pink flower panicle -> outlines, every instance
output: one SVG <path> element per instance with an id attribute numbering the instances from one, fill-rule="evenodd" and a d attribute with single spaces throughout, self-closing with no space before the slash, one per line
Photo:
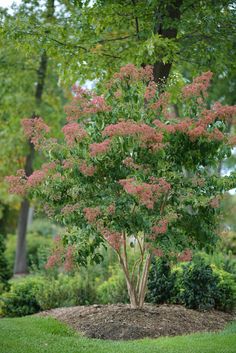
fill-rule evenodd
<path id="1" fill-rule="evenodd" d="M 61 209 L 61 213 L 65 215 L 71 214 L 72 213 L 76 211 L 80 206 L 77 202 L 76 204 L 72 205 L 73 204 L 69 204 L 65 206 Z"/>
<path id="2" fill-rule="evenodd" d="M 141 183 L 137 184 L 134 178 L 129 178 L 131 179 L 124 179 L 119 181 L 120 185 L 122 185 L 125 191 L 129 194 L 133 195 L 138 198 L 140 203 L 147 207 L 148 209 L 152 209 L 154 208 L 154 204 L 162 195 L 167 193 L 170 189 L 171 187 L 169 183 L 167 182 L 162 178 L 158 179 L 152 183 L 151 184 L 147 183 Z"/>
<path id="3" fill-rule="evenodd" d="M 116 136 L 138 136 L 141 142 L 143 142 L 145 145 L 151 143 L 151 146 L 155 149 L 159 147 L 161 147 L 161 143 L 163 139 L 163 135 L 155 130 L 154 128 L 144 123 L 137 123 L 130 120 L 126 120 L 128 121 L 122 121 L 116 124 L 112 124 L 107 126 L 104 130 L 102 134 L 105 136 L 113 137 Z"/>
<path id="4" fill-rule="evenodd" d="M 40 148 L 43 144 L 45 140 L 44 134 L 49 132 L 51 130 L 50 129 L 46 123 L 45 123 L 41 117 L 34 117 L 36 118 L 27 119 L 23 119 L 21 122 L 24 132 L 25 136 L 33 143 L 36 149 Z"/>
<path id="5" fill-rule="evenodd" d="M 209 205 L 213 208 L 219 208 L 220 204 L 220 198 L 219 197 L 215 197 L 211 199 L 209 203 Z"/>
<path id="6" fill-rule="evenodd" d="M 99 154 L 102 154 L 107 152 L 109 148 L 111 141 L 108 139 L 100 143 L 94 143 L 89 146 L 90 150 L 90 153 L 91 157 L 95 157 Z"/>
<path id="7" fill-rule="evenodd" d="M 148 85 L 145 90 L 144 97 L 146 101 L 148 101 L 154 98 L 156 94 L 157 90 L 157 86 L 155 82 L 154 81 L 150 81 Z"/>
<path id="8" fill-rule="evenodd" d="M 70 246 L 68 246 L 65 256 L 64 269 L 68 272 L 73 270 L 74 266 L 74 248 L 71 244 Z"/>
<path id="9" fill-rule="evenodd" d="M 153 226 L 152 229 L 153 232 L 156 236 L 161 234 L 165 234 L 167 232 L 168 226 L 168 220 L 166 219 L 162 219 L 156 224 L 158 225 Z"/>
<path id="10" fill-rule="evenodd" d="M 106 228 L 103 228 L 101 231 L 102 234 L 105 239 L 109 244 L 111 247 L 117 251 L 119 251 L 121 246 L 122 246 L 123 242 L 123 238 L 121 233 L 116 231 L 112 231 Z"/>
<path id="11" fill-rule="evenodd" d="M 96 167 L 92 165 L 87 165 L 86 161 L 82 161 L 79 166 L 80 171 L 83 175 L 88 176 L 93 176 L 96 171 Z"/>
<path id="12" fill-rule="evenodd" d="M 29 176 L 27 181 L 27 185 L 29 188 L 37 186 L 45 179 L 46 175 L 45 171 L 37 170 L 35 171 Z"/>
<path id="13" fill-rule="evenodd" d="M 99 207 L 95 207 L 93 208 L 89 207 L 91 208 L 85 208 L 83 209 L 85 217 L 89 223 L 94 223 L 99 215 L 101 214 L 101 211 Z"/>
<path id="14" fill-rule="evenodd" d="M 132 157 L 128 157 L 124 159 L 122 163 L 127 167 L 133 169 L 137 170 L 142 168 L 141 167 L 141 166 L 135 163 Z"/>
<path id="15" fill-rule="evenodd" d="M 231 122 L 232 118 L 232 117 L 236 115 L 236 106 L 231 106 L 225 105 L 227 106 L 222 106 L 221 103 L 217 102 L 216 102 L 213 107 L 213 110 L 216 116 L 216 117 L 220 118 L 229 122 Z"/>
<path id="16" fill-rule="evenodd" d="M 48 269 L 52 268 L 57 265 L 61 264 L 61 263 L 63 252 L 64 251 L 63 248 L 62 242 L 60 236 L 56 236 L 54 239 L 54 247 L 52 253 L 49 257 L 45 266 L 46 269 Z"/>
<path id="17" fill-rule="evenodd" d="M 21 169 L 17 171 L 16 176 L 7 176 L 5 179 L 6 181 L 9 185 L 9 192 L 20 196 L 24 196 L 27 190 L 27 178 L 24 170 L 22 169 Z"/>
<path id="18" fill-rule="evenodd" d="M 199 97 L 202 93 L 204 96 L 208 96 L 206 92 L 210 84 L 210 81 L 212 77 L 213 73 L 209 71 L 195 78 L 194 79 L 192 83 L 183 87 L 182 91 L 184 99 L 185 98 Z"/>
<path id="19" fill-rule="evenodd" d="M 187 262 L 192 260 L 192 251 L 189 249 L 185 249 L 182 253 L 177 256 L 177 260 L 181 262 Z"/>
<path id="20" fill-rule="evenodd" d="M 84 89 L 80 87 L 79 87 L 74 90 L 75 94 L 75 95 L 72 101 L 69 105 L 65 107 L 65 111 L 67 114 L 67 121 L 70 123 L 77 122 L 78 119 L 102 112 L 107 112 L 111 110 L 111 107 L 107 105 L 107 104 L 104 97 L 102 96 L 98 96 L 89 91 Z"/>
<path id="21" fill-rule="evenodd" d="M 143 80 L 144 82 L 148 82 L 153 80 L 153 67 L 149 65 L 147 65 L 143 68 L 138 68 L 133 64 L 128 64 L 120 68 L 119 72 L 114 74 L 114 80 L 118 80 L 122 81 L 125 80 L 132 81 L 136 81 Z"/>
<path id="22" fill-rule="evenodd" d="M 70 123 L 66 125 L 62 128 L 62 132 L 64 133 L 66 142 L 67 142 L 68 146 L 72 147 L 76 142 L 80 142 L 85 138 L 88 136 L 86 131 L 82 128 L 80 124 L 73 122 L 75 123 Z"/>

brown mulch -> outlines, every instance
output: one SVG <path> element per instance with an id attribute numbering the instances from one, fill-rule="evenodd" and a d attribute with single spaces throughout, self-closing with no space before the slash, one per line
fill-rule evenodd
<path id="1" fill-rule="evenodd" d="M 206 312 L 202 312 L 191 310 L 179 305 L 154 305 L 146 304 L 142 310 L 138 309 L 131 309 L 129 305 L 121 304 L 115 305 L 101 305 L 81 306 L 66 308 L 60 308 L 42 312 L 37 315 L 43 316 L 51 316 L 67 324 L 88 337 L 93 338 L 118 340 L 139 339 L 146 337 L 157 338 L 161 336 L 171 336 L 187 334 L 203 331 L 215 331 L 223 329 L 227 323 L 235 319 L 233 314 L 226 313 L 214 310 Z"/>

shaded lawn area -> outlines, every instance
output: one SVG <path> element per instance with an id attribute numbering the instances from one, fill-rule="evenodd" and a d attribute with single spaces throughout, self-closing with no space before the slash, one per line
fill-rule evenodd
<path id="1" fill-rule="evenodd" d="M 236 353 L 236 322 L 227 326 L 225 330 L 219 333 L 194 334 L 185 336 L 167 337 L 156 339 L 145 339 L 133 341 L 109 341 L 90 339 L 83 337 L 76 333 L 65 325 L 52 318 L 29 317 L 0 319 L 0 353 L 155 353 L 180 353 Z"/>

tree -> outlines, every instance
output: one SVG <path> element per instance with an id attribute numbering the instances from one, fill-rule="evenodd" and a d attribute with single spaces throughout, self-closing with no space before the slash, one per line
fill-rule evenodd
<path id="1" fill-rule="evenodd" d="M 152 256 L 167 254 L 175 258 L 188 259 L 192 256 L 190 248 L 212 246 L 217 238 L 216 231 L 219 199 L 224 191 L 232 188 L 235 182 L 235 173 L 224 178 L 216 174 L 209 175 L 209 167 L 217 163 L 231 153 L 231 139 L 225 131 L 228 123 L 235 113 L 235 107 L 216 105 L 210 111 L 205 107 L 204 99 L 212 74 L 208 72 L 195 79 L 193 83 L 184 87 L 179 96 L 181 104 L 181 119 L 173 116 L 171 108 L 171 96 L 167 92 L 160 94 L 153 79 L 153 69 L 149 66 L 139 69 L 130 64 L 122 68 L 108 84 L 103 97 L 79 87 L 74 88 L 74 99 L 66 109 L 68 122 L 62 129 L 66 141 L 56 141 L 46 137 L 49 127 L 40 119 L 23 120 L 26 136 L 49 157 L 49 164 L 43 165 L 41 170 L 35 171 L 29 178 L 20 170 L 17 176 L 9 177 L 10 188 L 12 192 L 25 193 L 32 189 L 35 196 L 42 199 L 43 205 L 54 218 L 66 225 L 67 230 L 63 237 L 64 251 L 62 245 L 58 242 L 54 253 L 49 260 L 49 265 L 53 265 L 55 261 L 63 259 L 67 269 L 75 262 L 85 265 L 89 256 L 96 262 L 101 260 L 99 249 L 101 245 L 108 244 L 116 252 L 125 276 L 132 308 L 142 307 L 144 302 L 148 273 Z M 128 245 L 139 247 L 139 258 L 131 269 L 128 259 Z"/>
<path id="2" fill-rule="evenodd" d="M 32 7 L 28 7 L 28 2 L 23 2 L 15 11 L 14 15 L 3 13 L 1 19 L 1 46 L 0 51 L 2 64 L 0 73 L 3 80 L 1 88 L 1 101 L 2 109 L 0 117 L 0 122 L 2 129 L 2 141 L 3 148 L 1 149 L 0 156 L 3 160 L 0 177 L 1 179 L 8 173 L 13 173 L 9 167 L 8 158 L 12 160 L 12 170 L 17 167 L 23 168 L 28 176 L 33 172 L 33 164 L 36 164 L 33 145 L 30 143 L 24 144 L 22 138 L 22 134 L 19 134 L 20 122 L 24 116 L 35 117 L 42 115 L 47 115 L 49 119 L 53 121 L 54 128 L 60 124 L 59 122 L 62 117 L 62 101 L 65 102 L 62 90 L 58 85 L 58 79 L 53 68 L 55 64 L 52 59 L 48 57 L 46 51 L 33 43 L 30 50 L 23 47 L 18 48 L 16 56 L 16 48 L 19 44 L 18 38 L 11 39 L 7 30 L 8 26 L 12 28 L 22 17 L 27 16 L 29 20 L 40 18 L 41 23 L 46 24 L 53 21 L 54 7 L 54 0 L 48 0 L 46 4 L 46 10 L 39 10 L 40 5 L 33 1 Z M 29 200 L 26 198 L 20 201 L 20 207 L 18 227 L 18 236 L 14 274 L 21 274 L 27 272 L 26 258 L 26 236 L 29 207 Z M 4 209 L 8 208 L 8 204 L 12 204 L 12 200 L 3 199 L 2 194 L 0 199 Z M 1 182 L 1 188 L 4 192 L 4 184 Z"/>

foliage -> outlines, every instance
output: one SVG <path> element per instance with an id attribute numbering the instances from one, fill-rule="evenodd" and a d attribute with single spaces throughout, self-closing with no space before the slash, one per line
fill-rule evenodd
<path id="1" fill-rule="evenodd" d="M 212 75 L 209 71 L 194 79 L 193 83 L 184 87 L 179 94 L 179 103 L 181 103 L 181 119 L 173 115 L 170 94 L 158 92 L 156 85 L 152 80 L 152 67 L 137 68 L 133 65 L 127 65 L 118 72 L 109 83 L 102 97 L 80 87 L 73 88 L 75 95 L 70 105 L 66 107 L 68 123 L 63 127 L 64 141 L 57 141 L 47 138 L 48 127 L 41 118 L 22 121 L 26 136 L 47 156 L 49 163 L 44 165 L 27 178 L 22 170 L 15 176 L 8 177 L 11 192 L 27 193 L 32 190 L 35 196 L 42 199 L 44 209 L 58 221 L 64 224 L 67 230 L 63 238 L 63 247 L 68 246 L 65 252 L 59 242 L 48 265 L 53 265 L 57 260 L 64 259 L 66 269 L 72 268 L 74 261 L 86 266 L 88 255 L 94 263 L 102 261 L 99 251 L 101 244 L 109 244 L 117 254 L 125 275 L 132 306 L 143 306 L 148 270 L 153 252 L 160 256 L 164 253 L 172 254 L 173 257 L 190 256 L 189 246 L 211 246 L 215 243 L 219 201 L 222 194 L 235 184 L 235 173 L 222 177 L 216 174 L 209 173 L 209 169 L 231 154 L 231 139 L 227 134 L 227 125 L 235 114 L 235 107 L 223 106 L 217 102 L 211 109 L 207 109 L 204 99 Z M 127 246 L 135 244 L 140 250 L 140 258 L 132 269 L 128 269 Z"/>
<path id="2" fill-rule="evenodd" d="M 186 265 L 183 269 L 183 274 L 182 281 L 183 291 L 181 297 L 181 299 L 185 305 L 189 308 L 201 310 L 208 310 L 214 308 L 215 304 L 215 299 L 214 299 L 217 288 L 218 278 L 213 272 L 211 266 L 207 265 L 202 261 L 198 262 L 200 263 Z"/>
<path id="3" fill-rule="evenodd" d="M 98 302 L 103 304 L 122 303 L 127 303 L 128 301 L 128 296 L 127 289 L 124 277 L 122 272 L 117 266 L 112 268 L 111 269 L 111 276 L 105 281 L 98 286 L 96 290 L 97 296 L 97 300 Z"/>
<path id="4" fill-rule="evenodd" d="M 51 238 L 42 236 L 36 233 L 28 233 L 27 250 L 27 262 L 30 270 L 43 270 L 50 252 L 53 245 L 53 241 Z M 6 255 L 9 265 L 11 272 L 13 272 L 16 244 L 16 235 L 9 234 L 7 237 L 6 246 Z"/>
<path id="5" fill-rule="evenodd" d="M 215 294 L 215 308 L 219 310 L 228 311 L 232 311 L 236 306 L 236 274 L 232 275 L 225 271 L 216 269 L 217 268 L 213 268 L 214 272 L 218 277 L 217 290 Z"/>
<path id="6" fill-rule="evenodd" d="M 5 255 L 5 241 L 4 237 L 0 234 L 0 294 L 3 290 L 5 286 L 6 288 L 7 284 L 8 280 L 9 280 L 10 276 L 9 266 Z"/>
<path id="7" fill-rule="evenodd" d="M 63 274 L 59 274 L 58 278 L 45 278 L 43 285 L 39 289 L 36 294 L 36 298 L 40 306 L 40 310 L 46 310 L 54 308 L 78 305 L 83 305 L 92 304 L 95 299 L 95 291 L 90 284 L 86 282 L 79 276 L 70 276 Z"/>
<path id="8" fill-rule="evenodd" d="M 36 293 L 38 289 L 43 283 L 43 279 L 39 277 L 28 277 L 12 281 L 10 291 L 2 294 L 0 298 L 0 314 L 3 316 L 9 316 L 9 317 L 30 315 L 35 313 L 40 310 L 39 302 L 38 304 L 36 297 Z"/>
<path id="9" fill-rule="evenodd" d="M 38 317 L 33 316 L 24 318 L 10 319 L 4 319 L 0 320 L 0 339 L 3 352 L 13 353 L 17 352 L 32 353 L 67 353 L 69 348 L 69 353 L 119 353 L 123 352 L 130 353 L 138 352 L 147 353 L 155 353 L 159 352 L 172 353 L 190 353 L 190 347 L 194 347 L 194 353 L 234 353 L 236 341 L 236 327 L 235 323 L 227 326 L 222 332 L 212 333 L 201 333 L 190 335 L 174 337 L 166 337 L 155 339 L 148 339 L 116 342 L 112 341 L 89 339 L 78 334 L 73 331 L 66 325 L 52 318 Z"/>
<path id="10" fill-rule="evenodd" d="M 171 266 L 168 259 L 162 258 L 157 260 L 153 259 L 149 274 L 148 283 L 147 301 L 158 304 L 171 302 L 172 298 L 176 296 L 175 290 L 176 282 L 176 272 L 171 272 Z"/>

